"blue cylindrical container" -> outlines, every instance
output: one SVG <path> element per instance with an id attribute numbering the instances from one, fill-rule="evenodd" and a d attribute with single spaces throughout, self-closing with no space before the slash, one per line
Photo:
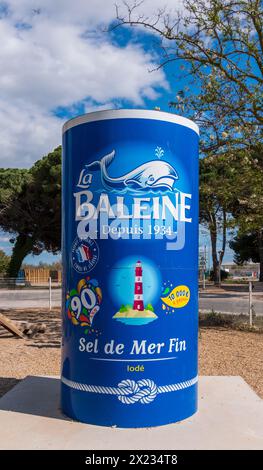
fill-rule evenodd
<path id="1" fill-rule="evenodd" d="M 198 268 L 198 128 L 192 121 L 176 115 L 157 111 L 133 110 L 113 110 L 87 114 L 68 121 L 63 127 L 63 328 L 62 351 L 62 410 L 71 418 L 91 424 L 124 427 L 146 427 L 167 424 L 187 418 L 197 410 Z"/>

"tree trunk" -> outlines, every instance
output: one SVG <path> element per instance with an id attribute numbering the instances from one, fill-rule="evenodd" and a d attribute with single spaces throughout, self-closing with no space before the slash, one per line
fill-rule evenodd
<path id="1" fill-rule="evenodd" d="M 259 244 L 259 256 L 260 268 L 259 281 L 262 282 L 263 282 L 263 230 L 260 230 L 259 233 L 259 238 L 258 236 Z"/>
<path id="2" fill-rule="evenodd" d="M 30 237 L 27 236 L 23 234 L 19 234 L 16 239 L 11 258 L 7 272 L 7 277 L 12 278 L 17 278 L 20 269 L 23 261 L 26 256 L 30 253 L 32 249 L 34 244 L 34 240 Z"/>
<path id="3" fill-rule="evenodd" d="M 212 258 L 214 277 L 214 284 L 217 285 L 219 284 L 219 263 L 217 255 L 217 232 L 216 223 L 213 223 L 213 225 L 210 225 L 210 232 L 211 244 Z"/>
<path id="4" fill-rule="evenodd" d="M 220 274 L 222 262 L 224 257 L 226 245 L 226 240 L 227 218 L 226 213 L 223 209 L 223 217 L 222 236 L 223 236 L 222 243 L 222 248 L 219 253 L 219 258 L 217 251 L 217 222 L 215 214 L 210 214 L 210 218 L 211 222 L 209 226 L 210 232 L 211 241 L 212 255 L 213 266 L 214 278 L 214 284 L 219 286 L 221 282 L 221 278 Z"/>
<path id="5" fill-rule="evenodd" d="M 223 237 L 222 242 L 222 248 L 220 252 L 220 259 L 219 257 L 220 267 L 222 264 L 225 252 L 226 246 L 226 236 L 227 220 L 226 213 L 223 209 L 223 223 L 222 232 Z"/>

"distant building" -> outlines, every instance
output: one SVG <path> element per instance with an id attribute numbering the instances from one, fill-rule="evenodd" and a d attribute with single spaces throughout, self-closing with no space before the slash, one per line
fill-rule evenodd
<path id="1" fill-rule="evenodd" d="M 33 267 L 29 268 L 21 269 L 19 277 L 21 279 L 25 279 L 29 284 L 33 285 L 37 285 L 46 284 L 49 282 L 49 278 L 51 278 L 52 282 L 52 283 L 56 283 L 61 284 L 62 275 L 60 270 L 51 270 L 48 268 Z"/>
<path id="2" fill-rule="evenodd" d="M 259 263 L 247 263 L 240 266 L 234 263 L 223 263 L 222 265 L 222 269 L 228 272 L 230 277 L 234 279 L 253 279 L 255 280 L 259 278 L 260 267 Z"/>

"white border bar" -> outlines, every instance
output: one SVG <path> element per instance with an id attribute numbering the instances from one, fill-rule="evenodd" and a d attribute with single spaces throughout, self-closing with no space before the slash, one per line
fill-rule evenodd
<path id="1" fill-rule="evenodd" d="M 166 112 L 151 110 L 129 109 L 120 109 L 116 110 L 111 110 L 99 111 L 86 114 L 79 116 L 75 118 L 71 119 L 64 124 L 63 129 L 63 133 L 74 127 L 85 123 L 98 121 L 102 120 L 121 119 L 147 119 L 163 121 L 170 122 L 184 126 L 189 128 L 195 132 L 199 135 L 199 129 L 197 125 L 192 121 L 187 118 L 174 114 Z"/>

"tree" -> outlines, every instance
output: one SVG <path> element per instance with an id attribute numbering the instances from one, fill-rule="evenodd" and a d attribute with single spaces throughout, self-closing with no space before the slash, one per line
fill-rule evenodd
<path id="1" fill-rule="evenodd" d="M 60 250 L 61 218 L 61 146 L 54 150 L 54 151 L 35 163 L 28 173 L 20 189 L 9 198 L 0 215 L 0 224 L 3 230 L 14 234 L 14 246 L 11 259 L 7 273 L 9 277 L 17 277 L 18 272 L 24 259 L 29 253 L 40 254 L 44 249 L 51 252 L 56 253 Z"/>
<path id="2" fill-rule="evenodd" d="M 225 252 L 227 229 L 231 229 L 238 228 L 238 235 L 232 244 L 230 241 L 230 247 L 238 250 L 240 237 L 246 236 L 247 242 L 252 241 L 254 245 L 246 249 L 254 256 L 254 250 L 257 250 L 257 257 L 260 264 L 260 276 L 262 279 L 263 271 L 263 229 L 263 167 L 262 163 L 263 157 L 263 148 L 259 145 L 256 151 L 241 150 L 211 157 L 200 160 L 200 221 L 206 225 L 210 231 L 212 249 L 213 267 L 213 271 L 216 272 L 221 264 Z M 217 259 L 218 234 L 222 235 L 222 246 L 219 255 Z"/>
<path id="3" fill-rule="evenodd" d="M 235 252 L 234 260 L 236 264 L 241 265 L 245 262 L 250 261 L 250 260 L 256 263 L 260 261 L 258 245 L 258 239 L 256 233 L 252 233 L 248 234 L 238 234 L 229 243 L 231 250 L 232 248 Z"/>
<path id="4" fill-rule="evenodd" d="M 29 171 L 25 169 L 11 169 L 7 168 L 7 169 L 0 168 L 0 218 L 2 213 L 8 205 L 13 197 L 15 197 L 21 191 L 23 186 L 26 182 L 29 174 Z"/>
<path id="5" fill-rule="evenodd" d="M 235 176 L 235 183 L 234 200 L 232 206 L 232 213 L 235 218 L 235 221 L 238 227 L 238 234 L 230 244 L 236 253 L 235 259 L 239 262 L 243 262 L 251 259 L 260 263 L 260 281 L 263 281 L 263 163 L 263 145 L 257 145 L 259 146 L 250 153 L 241 151 L 238 159 L 238 163 L 242 162 L 242 167 L 238 166 Z M 247 242 L 247 247 L 244 246 Z"/>
<path id="6" fill-rule="evenodd" d="M 25 169 L 5 169 L 1 168 L 0 171 L 0 225 L 5 231 L 7 222 L 6 218 L 8 213 L 9 207 L 11 207 L 13 203 L 21 192 L 24 186 L 27 182 L 29 178 L 29 171 Z M 8 272 L 8 266 L 10 262 L 10 257 L 6 257 L 6 254 L 1 256 L 3 263 L 1 272 Z M 12 230 L 9 231 L 12 232 Z"/>
<path id="7" fill-rule="evenodd" d="M 228 148 L 253 146 L 262 135 L 263 114 L 262 109 L 263 59 L 263 27 L 262 16 L 263 12 L 261 0 L 183 0 L 183 7 L 173 14 L 163 9 L 159 9 L 154 17 L 150 18 L 142 13 L 143 1 L 125 3 L 126 9 L 125 14 L 116 6 L 117 20 L 112 29 L 125 25 L 144 27 L 160 39 L 163 53 L 159 67 L 179 63 L 180 67 L 174 67 L 177 76 L 188 79 L 190 85 L 174 93 L 176 97 L 170 106 L 179 109 L 200 124 L 202 131 L 201 150 L 206 153 L 211 152 L 224 151 Z"/>
<path id="8" fill-rule="evenodd" d="M 188 82 L 184 89 L 175 90 L 175 99 L 170 103 L 171 109 L 176 109 L 197 122 L 201 128 L 201 155 L 209 157 L 200 163 L 200 221 L 206 224 L 210 231 L 215 278 L 218 279 L 219 267 L 223 259 L 226 243 L 226 229 L 229 222 L 229 215 L 234 216 L 242 233 L 256 229 L 259 247 L 262 246 L 262 222 L 260 218 L 261 200 L 258 205 L 259 212 L 253 217 L 256 200 L 256 191 L 250 177 L 250 170 L 246 165 L 246 157 L 240 150 L 245 149 L 250 155 L 256 151 L 262 139 L 263 108 L 262 103 L 263 63 L 263 39 L 262 4 L 261 0 L 183 0 L 183 7 L 174 14 L 160 8 L 152 19 L 142 13 L 143 1 L 125 2 L 125 15 L 120 8 L 116 7 L 117 19 L 112 29 L 122 26 L 143 27 L 158 37 L 163 53 L 158 68 L 173 64 L 176 78 L 185 78 Z M 222 248 L 218 258 L 217 251 L 218 231 L 222 231 Z M 213 159 L 215 155 L 222 157 L 223 165 Z M 262 188 L 262 173 L 256 175 L 256 181 L 261 180 Z M 228 163 L 234 167 L 225 168 Z M 233 196 L 229 201 L 228 195 Z M 262 259 L 262 247 L 260 253 Z"/>
<path id="9" fill-rule="evenodd" d="M 212 257 L 214 277 L 213 278 L 217 285 L 220 279 L 219 270 L 222 263 L 226 248 L 227 234 L 227 229 L 233 225 L 233 219 L 231 216 L 231 208 L 233 196 L 233 178 L 231 166 L 231 155 L 226 154 L 215 157 L 211 156 L 204 159 L 200 160 L 200 174 L 199 179 L 200 183 L 199 214 L 200 222 L 207 227 L 210 233 Z M 219 242 L 221 246 L 219 248 Z"/>
<path id="10" fill-rule="evenodd" d="M 9 264 L 10 258 L 10 257 L 6 255 L 4 251 L 0 249 L 0 272 L 1 274 L 5 274 Z"/>

